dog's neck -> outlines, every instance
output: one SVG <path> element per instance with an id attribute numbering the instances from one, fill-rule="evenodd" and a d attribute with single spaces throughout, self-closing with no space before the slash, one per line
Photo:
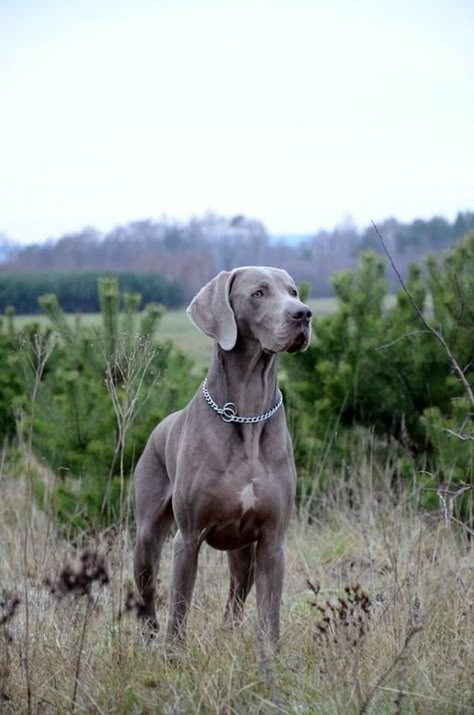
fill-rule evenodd
<path id="1" fill-rule="evenodd" d="M 277 355 L 273 353 L 265 353 L 256 341 L 242 341 L 238 340 L 236 345 L 231 351 L 225 351 L 216 343 L 212 360 L 208 373 L 208 389 L 214 400 L 221 406 L 227 402 L 232 402 L 236 405 L 239 416 L 255 416 L 261 414 L 271 408 L 274 404 L 276 399 L 277 379 Z"/>

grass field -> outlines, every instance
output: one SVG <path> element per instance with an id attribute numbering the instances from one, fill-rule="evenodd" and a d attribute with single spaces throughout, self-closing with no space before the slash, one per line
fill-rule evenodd
<path id="1" fill-rule="evenodd" d="M 158 715 L 451 715 L 474 712 L 474 552 L 472 529 L 440 512 L 423 513 L 407 481 L 395 496 L 390 479 L 391 467 L 386 468 L 365 448 L 351 452 L 350 483 L 335 473 L 325 493 L 314 493 L 313 509 L 293 516 L 286 544 L 286 571 L 280 649 L 274 653 L 256 634 L 255 593 L 250 594 L 243 626 L 233 632 L 223 627 L 222 618 L 228 587 L 226 556 L 203 545 L 185 646 L 170 658 L 166 656 L 163 631 L 151 642 L 144 638 L 137 615 L 132 575 L 134 533 L 130 494 L 122 520 L 99 534 L 79 534 L 70 539 L 54 525 L 50 486 L 60 478 L 29 457 L 23 443 L 22 451 L 0 450 L 0 712 L 9 715 L 50 713 Z M 158 336 L 172 340 L 196 359 L 197 370 L 207 362 L 213 342 L 194 329 L 183 311 L 170 311 L 163 317 Z M 171 540 L 165 543 L 157 600 L 160 621 L 164 625 L 170 576 Z M 33 474 L 46 487 L 41 508 L 32 497 Z M 311 301 L 316 317 L 333 311 L 333 301 Z M 91 579 L 94 563 L 102 565 L 108 582 Z M 98 323 L 100 316 L 83 316 L 83 323 Z M 16 318 L 17 329 L 32 318 Z"/>
<path id="2" fill-rule="evenodd" d="M 164 340 L 171 340 L 178 347 L 190 355 L 195 361 L 198 369 L 204 368 L 208 364 L 213 348 L 213 343 L 196 329 L 189 320 L 184 309 L 166 311 L 160 323 L 157 334 L 158 338 Z M 316 318 L 325 316 L 335 311 L 337 306 L 337 300 L 333 298 L 321 298 L 319 299 L 311 299 L 309 303 Z M 15 325 L 19 330 L 27 323 L 35 321 L 45 325 L 47 318 L 43 315 L 23 315 L 15 317 Z M 97 325 L 101 319 L 100 314 L 85 314 L 80 317 L 82 325 Z M 387 296 L 387 305 L 393 304 L 394 296 Z M 70 314 L 69 319 L 73 322 L 77 317 Z"/>
<path id="3" fill-rule="evenodd" d="M 267 714 L 370 715 L 451 715 L 474 712 L 474 578 L 473 550 L 466 533 L 456 523 L 447 528 L 441 519 L 419 515 L 404 496 L 396 507 L 389 499 L 389 491 L 372 491 L 370 465 L 354 465 L 354 493 L 361 497 L 349 510 L 343 484 L 335 484 L 334 493 L 320 505 L 318 520 L 293 519 L 287 542 L 287 569 L 282 616 L 282 641 L 278 654 L 257 643 L 255 632 L 255 596 L 251 593 L 243 626 L 234 632 L 223 629 L 222 615 L 227 589 L 226 555 L 203 546 L 185 647 L 171 660 L 165 657 L 162 634 L 152 644 L 144 640 L 132 607 L 126 611 L 126 594 L 132 581 L 132 535 L 125 525 L 73 545 L 56 532 L 47 511 L 39 511 L 27 496 L 24 478 L 12 475 L 6 458 L 0 474 L 0 596 L 0 709 L 2 713 L 87 713 L 213 715 Z M 91 599 L 72 592 L 61 597 L 51 592 L 65 565 L 76 569 L 79 555 L 84 547 L 103 556 L 110 582 L 91 587 Z M 167 542 L 160 576 L 158 602 L 161 622 L 165 621 L 171 544 Z M 17 609 L 8 618 L 8 606 L 18 597 Z"/>
<path id="4" fill-rule="evenodd" d="M 188 354 L 195 360 L 197 369 L 202 369 L 208 364 L 213 348 L 212 341 L 195 328 L 188 318 L 184 309 L 166 311 L 159 325 L 157 337 L 162 340 L 170 340 L 179 348 Z M 337 301 L 333 298 L 311 299 L 310 304 L 316 316 L 323 316 L 335 311 Z M 48 321 L 44 315 L 22 315 L 15 317 L 15 326 L 20 330 L 25 324 L 36 321 L 43 325 Z M 82 325 L 97 325 L 101 319 L 100 314 L 85 314 L 80 317 Z M 72 324 L 76 320 L 76 316 L 68 315 Z"/>

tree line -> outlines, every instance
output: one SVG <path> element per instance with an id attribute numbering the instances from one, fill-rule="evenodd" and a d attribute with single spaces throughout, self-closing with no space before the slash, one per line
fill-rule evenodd
<path id="1" fill-rule="evenodd" d="M 181 305 L 183 301 L 183 292 L 178 284 L 156 274 L 119 273 L 90 271 L 77 272 L 67 271 L 49 272 L 42 271 L 26 273 L 0 273 L 0 311 L 4 311 L 8 306 L 12 306 L 18 314 L 35 314 L 41 311 L 38 299 L 45 294 L 55 294 L 65 311 L 71 313 L 94 313 L 99 311 L 99 300 L 97 290 L 98 279 L 103 276 L 113 276 L 118 279 L 124 291 L 141 295 L 142 306 L 157 302 L 171 308 Z"/>
<path id="2" fill-rule="evenodd" d="M 315 297 L 335 294 L 330 275 L 343 270 L 356 268 L 359 250 L 367 248 L 381 251 L 372 225 L 360 231 L 350 222 L 329 231 L 319 231 L 314 235 L 291 240 L 287 237 L 271 237 L 261 222 L 244 216 L 224 217 L 210 213 L 202 217 L 183 222 L 150 219 L 128 223 L 104 234 L 91 227 L 41 244 L 12 247 L 0 254 L 0 275 L 24 272 L 81 272 L 154 274 L 164 277 L 169 284 L 180 284 L 182 302 L 188 301 L 202 285 L 220 270 L 242 265 L 274 265 L 286 268 L 298 282 L 306 281 L 312 284 L 312 293 Z M 439 254 L 452 246 L 474 227 L 474 212 L 465 211 L 458 214 L 452 223 L 441 217 L 404 223 L 392 218 L 380 223 L 379 227 L 403 275 L 407 276 L 409 264 L 432 252 Z M 168 299 L 156 295 L 154 299 L 171 305 Z"/>

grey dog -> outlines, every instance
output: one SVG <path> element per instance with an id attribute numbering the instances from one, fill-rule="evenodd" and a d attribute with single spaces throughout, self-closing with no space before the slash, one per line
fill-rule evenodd
<path id="1" fill-rule="evenodd" d="M 296 475 L 292 448 L 277 380 L 277 353 L 304 351 L 311 339 L 311 309 L 299 300 L 295 283 L 285 270 L 267 267 L 244 267 L 220 273 L 200 290 L 188 308 L 188 316 L 201 331 L 216 341 L 207 378 L 186 408 L 168 416 L 153 431 L 137 465 L 135 475 L 137 534 L 134 561 L 135 579 L 143 601 L 143 613 L 148 626 L 156 629 L 155 586 L 163 543 L 172 523 L 178 527 L 173 542 L 173 558 L 167 634 L 168 643 L 182 638 L 195 581 L 200 547 L 204 541 L 213 548 L 226 551 L 230 574 L 230 588 L 225 611 L 225 622 L 236 625 L 241 621 L 244 603 L 254 581 L 256 586 L 257 620 L 259 629 L 275 643 L 279 637 L 280 607 L 284 573 L 284 539 L 294 499 Z"/>

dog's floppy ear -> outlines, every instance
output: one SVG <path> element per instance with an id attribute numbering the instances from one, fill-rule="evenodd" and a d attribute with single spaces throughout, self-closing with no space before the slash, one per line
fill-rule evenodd
<path id="1" fill-rule="evenodd" d="M 203 287 L 194 298 L 187 309 L 187 315 L 196 327 L 208 336 L 216 339 L 222 349 L 228 351 L 234 348 L 237 338 L 237 326 L 234 314 L 230 302 L 230 289 L 234 271 L 222 271 Z"/>

